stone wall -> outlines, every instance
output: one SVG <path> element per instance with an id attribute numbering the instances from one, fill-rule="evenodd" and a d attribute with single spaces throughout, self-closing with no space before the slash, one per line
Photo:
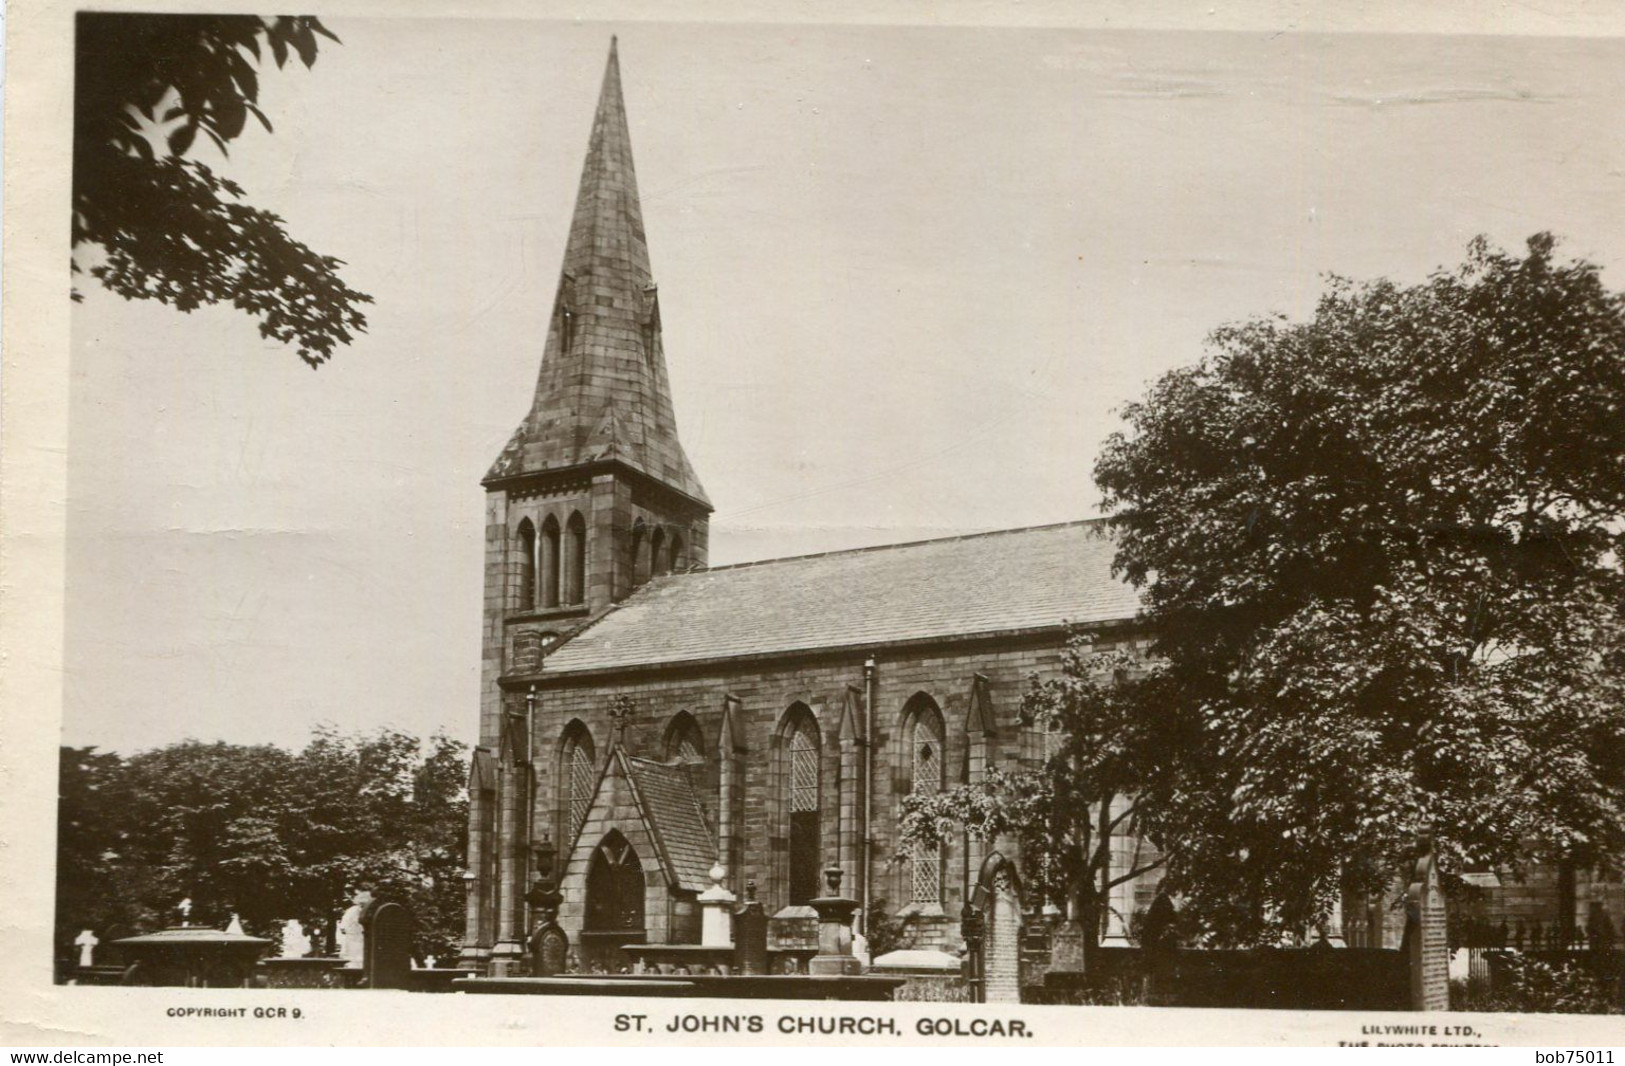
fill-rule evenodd
<path id="1" fill-rule="evenodd" d="M 566 725 L 577 718 L 590 730 L 601 763 L 612 747 L 611 706 L 618 695 L 630 698 L 632 709 L 623 740 L 629 755 L 660 758 L 670 722 L 680 711 L 692 714 L 704 735 L 708 762 L 696 781 L 709 825 L 717 827 L 716 745 L 726 696 L 738 698 L 731 711 L 745 750 L 740 755 L 739 855 L 727 886 L 742 897 L 745 882 L 752 879 L 770 916 L 787 906 L 787 818 L 783 785 L 776 771 L 781 722 L 790 706 L 803 703 L 817 720 L 820 745 L 820 849 L 827 862 L 839 862 L 845 870 L 843 889 L 857 897 L 863 889 L 855 848 L 841 849 L 843 830 L 856 831 L 850 788 L 843 805 L 841 715 L 852 690 L 863 693 L 865 654 L 850 655 L 743 661 L 702 671 L 666 670 L 572 683 L 564 678 L 537 677 L 535 826 L 557 825 L 559 763 L 555 751 Z M 976 750 L 976 764 L 1014 769 L 1041 757 L 1042 747 L 1020 723 L 1020 704 L 1032 675 L 1052 676 L 1059 668 L 1063 639 L 1056 634 L 943 648 L 876 650 L 876 700 L 870 732 L 875 742 L 871 815 L 873 895 L 908 920 L 910 945 L 955 950 L 959 943 L 957 917 L 965 899 L 965 886 L 976 874 L 962 839 L 943 848 L 942 899 L 932 907 L 910 907 L 912 882 L 907 857 L 899 854 L 896 829 L 903 795 L 903 709 L 912 696 L 924 692 L 940 709 L 945 727 L 945 762 L 949 787 L 962 782 Z M 561 841 L 575 871 L 608 824 L 588 826 L 579 842 Z M 980 674 L 992 735 L 966 731 Z M 559 921 L 574 936 L 580 901 L 568 899 Z M 1143 647 L 1144 639 L 1124 633 L 1118 640 Z M 858 761 L 847 757 L 844 772 L 850 776 Z M 626 833 L 628 819 L 616 823 Z"/>

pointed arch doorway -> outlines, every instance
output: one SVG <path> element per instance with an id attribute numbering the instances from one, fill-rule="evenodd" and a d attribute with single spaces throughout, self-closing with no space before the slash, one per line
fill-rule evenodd
<path id="1" fill-rule="evenodd" d="M 631 960 L 620 950 L 623 945 L 645 942 L 645 877 L 641 862 L 635 850 L 619 831 L 611 830 L 595 849 L 587 871 L 584 921 L 582 935 L 582 965 L 589 972 L 619 973 L 629 966 Z"/>

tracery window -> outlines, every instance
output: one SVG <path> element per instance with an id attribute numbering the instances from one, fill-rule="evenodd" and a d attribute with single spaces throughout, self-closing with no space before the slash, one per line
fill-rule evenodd
<path id="1" fill-rule="evenodd" d="M 913 700 L 906 718 L 910 764 L 910 790 L 915 796 L 928 797 L 940 792 L 944 784 L 944 728 L 940 713 L 929 697 L 920 696 Z M 942 897 L 942 857 L 940 843 L 919 843 L 913 846 L 911 856 L 911 901 L 916 904 L 940 904 Z"/>
<path id="2" fill-rule="evenodd" d="M 792 708 L 786 722 L 784 805 L 788 822 L 789 868 L 788 886 L 790 905 L 804 904 L 819 895 L 819 873 L 821 865 L 820 778 L 820 747 L 816 721 L 808 708 L 799 704 Z"/>
<path id="3" fill-rule="evenodd" d="M 592 794 L 597 776 L 597 767 L 590 734 L 578 720 L 566 728 L 561 744 L 561 754 L 559 762 L 559 806 L 566 843 L 574 841 L 586 819 L 592 803 Z"/>

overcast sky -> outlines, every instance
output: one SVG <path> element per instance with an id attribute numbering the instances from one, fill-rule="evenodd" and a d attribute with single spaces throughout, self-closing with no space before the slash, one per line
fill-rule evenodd
<path id="1" fill-rule="evenodd" d="M 131 751 L 185 737 L 301 744 L 314 722 L 476 735 L 482 568 L 482 476 L 529 404 L 609 37 L 619 32 L 624 87 L 681 437 L 713 501 L 713 564 L 1091 516 L 1099 500 L 1088 473 L 1119 408 L 1164 370 L 1194 360 L 1214 325 L 1264 313 L 1307 314 L 1328 272 L 1415 280 L 1459 257 L 1476 232 L 1512 247 L 1548 228 L 1620 286 L 1625 258 L 1625 49 L 1618 41 L 1256 34 L 328 19 L 344 45 L 325 44 L 315 68 L 264 75 L 262 102 L 276 133 L 248 132 L 219 165 L 316 250 L 346 259 L 345 280 L 375 297 L 369 335 L 314 373 L 234 311 L 128 304 L 87 284 L 74 316 L 64 741 Z"/>

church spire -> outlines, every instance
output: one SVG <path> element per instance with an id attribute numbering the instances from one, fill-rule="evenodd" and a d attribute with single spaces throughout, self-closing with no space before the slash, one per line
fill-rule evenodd
<path id="1" fill-rule="evenodd" d="M 662 344 L 658 299 L 649 262 L 622 92 L 617 47 L 613 37 L 580 183 L 532 409 L 489 472 L 486 482 L 616 460 L 708 507 L 708 501 L 678 438 Z"/>

